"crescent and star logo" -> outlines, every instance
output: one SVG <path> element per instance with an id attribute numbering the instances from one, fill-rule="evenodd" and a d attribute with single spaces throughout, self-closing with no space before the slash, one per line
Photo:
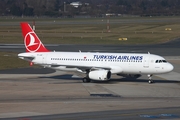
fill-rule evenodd
<path id="1" fill-rule="evenodd" d="M 24 38 L 25 45 L 26 49 L 30 52 L 35 52 L 40 48 L 41 44 L 41 43 L 38 39 L 34 32 L 30 32 L 26 34 Z"/>

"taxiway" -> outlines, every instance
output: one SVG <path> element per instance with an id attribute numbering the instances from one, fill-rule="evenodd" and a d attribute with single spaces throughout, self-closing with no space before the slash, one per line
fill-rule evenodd
<path id="1" fill-rule="evenodd" d="M 27 120 L 52 119 L 50 120 L 56 119 L 77 120 L 81 119 L 86 120 L 95 119 L 102 120 L 106 119 L 117 120 L 135 119 L 138 120 L 152 119 L 156 120 L 163 119 L 171 119 L 176 120 L 180 119 L 180 53 L 179 55 L 180 48 L 180 40 L 176 39 L 171 42 L 162 44 L 152 45 L 122 45 L 118 46 L 114 45 L 107 45 L 103 46 L 97 45 L 48 45 L 49 49 L 59 51 L 77 51 L 80 49 L 84 51 L 107 52 L 105 51 L 114 52 L 139 52 L 143 53 L 148 51 L 154 54 L 158 54 L 163 56 L 175 66 L 174 70 L 170 73 L 161 75 L 153 76 L 154 84 L 148 84 L 148 80 L 146 76 L 143 76 L 138 79 L 128 78 L 124 78 L 117 76 L 113 76 L 111 81 L 107 82 L 102 82 L 82 83 L 81 78 L 75 75 L 64 72 L 41 68 L 31 68 L 8 70 L 0 71 L 0 119 L 7 120 Z M 25 48 L 21 45 L 14 47 L 12 47 L 17 45 L 11 45 L 0 45 L 0 51 L 13 51 L 22 52 Z"/>

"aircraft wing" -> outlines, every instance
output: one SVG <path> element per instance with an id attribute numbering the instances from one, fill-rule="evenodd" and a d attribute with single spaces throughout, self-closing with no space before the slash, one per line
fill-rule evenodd
<path id="1" fill-rule="evenodd" d="M 59 67 L 70 68 L 68 69 L 72 68 L 76 68 L 78 72 L 86 73 L 87 70 L 97 70 L 102 69 L 106 70 L 110 70 L 113 68 L 106 66 L 86 66 L 82 65 L 84 66 L 78 65 L 80 66 L 75 65 L 77 66 L 69 65 L 65 65 L 55 64 L 51 64 L 49 65 L 45 65 L 43 66 L 54 67 Z"/>

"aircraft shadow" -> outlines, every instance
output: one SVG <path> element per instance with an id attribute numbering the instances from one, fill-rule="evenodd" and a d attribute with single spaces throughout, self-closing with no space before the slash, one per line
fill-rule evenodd
<path id="1" fill-rule="evenodd" d="M 82 80 L 82 78 L 77 77 L 73 77 L 73 75 L 71 74 L 65 74 L 63 75 L 50 76 L 46 77 L 47 76 L 43 77 L 38 77 L 41 78 L 48 78 L 62 80 Z"/>
<path id="2" fill-rule="evenodd" d="M 123 82 L 130 82 L 143 83 L 148 83 L 149 80 L 148 79 L 144 79 L 138 78 L 139 79 L 133 78 L 122 78 L 118 79 L 119 78 L 115 79 L 112 79 L 108 82 L 110 83 Z M 180 81 L 176 80 L 178 81 L 174 80 L 152 80 L 155 82 L 152 84 L 159 83 L 180 83 Z"/>
<path id="3" fill-rule="evenodd" d="M 124 83 L 132 82 L 139 83 L 148 83 L 148 79 L 144 79 L 138 78 L 139 79 L 128 77 L 126 78 L 112 78 L 111 80 L 107 81 L 98 81 L 92 80 L 92 83 L 97 83 L 102 84 L 100 83 L 107 84 L 105 83 L 109 84 Z M 73 75 L 71 74 L 66 74 L 62 75 L 51 76 L 45 77 L 47 76 L 43 77 L 38 77 L 41 78 L 49 78 L 59 80 L 66 80 L 71 81 L 75 80 L 79 82 L 79 81 L 82 82 L 82 78 L 80 77 L 73 77 Z M 180 83 L 180 81 L 176 80 L 178 81 L 174 80 L 153 80 L 155 84 L 156 83 Z"/>

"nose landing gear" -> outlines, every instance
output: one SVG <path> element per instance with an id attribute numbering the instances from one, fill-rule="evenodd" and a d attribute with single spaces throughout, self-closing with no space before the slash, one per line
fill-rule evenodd
<path id="1" fill-rule="evenodd" d="M 152 74 L 148 74 L 147 77 L 148 75 L 149 82 L 148 80 L 149 84 L 154 83 L 153 79 L 152 81 Z"/>

